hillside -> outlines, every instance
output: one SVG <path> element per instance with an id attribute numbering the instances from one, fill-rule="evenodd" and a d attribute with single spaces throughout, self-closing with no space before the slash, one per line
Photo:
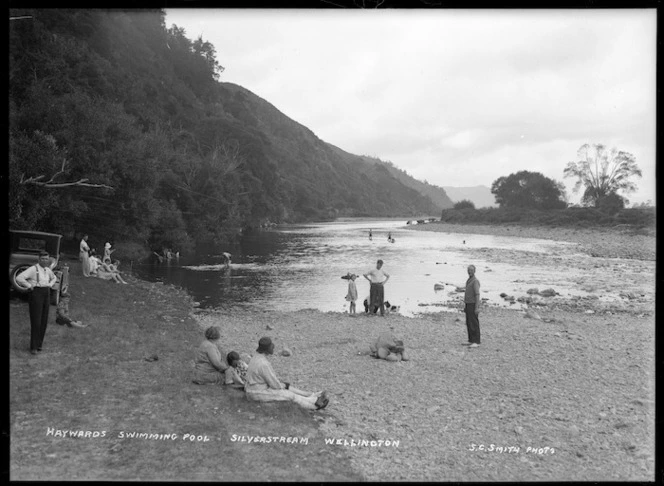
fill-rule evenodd
<path id="1" fill-rule="evenodd" d="M 328 219 L 340 216 L 406 217 L 439 213 L 441 198 L 393 167 L 370 163 L 320 140 L 312 131 L 282 114 L 276 107 L 240 86 L 223 82 L 223 71 L 214 46 L 200 38 L 191 41 L 177 25 L 167 29 L 161 10 L 139 10 L 11 9 L 10 16 L 24 19 L 10 24 L 9 218 L 11 227 L 59 232 L 73 240 L 84 233 L 107 240 L 120 240 L 157 249 L 164 247 L 191 250 L 198 243 L 226 244 L 243 229 L 267 222 L 292 222 Z"/>
<path id="2" fill-rule="evenodd" d="M 495 196 L 491 192 L 490 187 L 479 185 L 478 186 L 466 187 L 454 187 L 444 186 L 444 190 L 453 201 L 456 202 L 463 200 L 469 200 L 473 202 L 476 208 L 489 207 L 496 207 Z"/>
<path id="3" fill-rule="evenodd" d="M 363 160 L 371 164 L 384 166 L 392 176 L 398 180 L 403 184 L 430 198 L 439 210 L 449 208 L 453 206 L 453 201 L 446 192 L 445 188 L 423 182 L 413 178 L 404 171 L 393 165 L 392 163 L 383 161 L 377 158 L 366 156 L 362 156 Z"/>
<path id="4" fill-rule="evenodd" d="M 279 200 L 282 212 L 276 217 L 281 220 L 293 220 L 300 216 L 311 218 L 346 216 L 400 216 L 437 213 L 437 208 L 426 196 L 394 177 L 381 167 L 365 163 L 361 157 L 349 153 L 321 140 L 308 128 L 287 117 L 271 104 L 243 87 L 230 83 L 220 83 L 219 93 L 223 106 L 219 113 L 233 124 L 258 130 L 268 141 L 268 155 L 273 165 L 275 179 L 295 189 L 295 194 L 285 195 L 294 204 L 290 206 Z M 232 130 L 231 126 L 224 124 L 225 130 Z"/>

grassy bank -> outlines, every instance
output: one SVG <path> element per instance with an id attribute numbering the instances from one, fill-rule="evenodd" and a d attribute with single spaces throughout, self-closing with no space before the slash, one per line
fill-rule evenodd
<path id="1" fill-rule="evenodd" d="M 297 480 L 330 481 L 359 480 L 362 476 L 352 470 L 344 451 L 331 449 L 324 444 L 315 414 L 284 404 L 257 404 L 248 402 L 241 392 L 213 386 L 201 387 L 191 383 L 193 353 L 203 337 L 201 329 L 191 314 L 192 302 L 184 293 L 163 285 L 140 282 L 128 276 L 129 286 L 81 276 L 78 261 L 69 261 L 72 268 L 70 314 L 90 326 L 84 330 L 55 325 L 53 308 L 42 351 L 38 356 L 29 355 L 29 315 L 26 301 L 18 298 L 10 299 L 10 412 L 11 442 L 10 473 L 13 480 L 173 480 L 258 481 Z M 231 441 L 233 434 L 248 436 L 305 437 L 309 444 L 250 444 Z M 177 440 L 126 437 L 133 432 L 151 434 L 177 434 Z M 82 437 L 60 437 L 62 430 L 83 431 Z M 201 437 L 202 441 L 183 439 L 185 434 Z M 145 360 L 155 355 L 156 361 Z"/>
<path id="2" fill-rule="evenodd" d="M 49 325 L 43 353 L 35 358 L 28 354 L 28 311 L 23 300 L 10 301 L 11 479 L 198 480 L 419 481 L 654 480 L 654 316 L 582 314 L 543 309 L 542 320 L 527 319 L 519 312 L 487 307 L 481 315 L 482 345 L 473 351 L 459 345 L 467 338 L 462 314 L 444 313 L 411 319 L 393 314 L 385 318 L 305 311 L 283 313 L 231 310 L 218 313 L 191 313 L 191 301 L 180 292 L 162 285 L 136 282 L 125 286 L 82 277 L 73 265 L 71 314 L 91 325 L 86 330 Z M 257 338 L 269 334 L 279 350 L 288 345 L 293 356 L 271 358 L 278 375 L 305 390 L 327 389 L 332 399 L 327 411 L 310 413 L 290 406 L 250 403 L 238 392 L 217 387 L 199 387 L 190 383 L 191 360 L 206 325 L 219 325 L 227 348 L 254 354 Z M 369 357 L 368 343 L 389 326 L 404 339 L 412 360 L 392 364 Z M 233 436 L 308 437 L 308 444 L 250 444 L 231 441 Z M 49 435 L 49 428 L 107 432 L 104 438 L 65 438 Z M 120 437 L 120 432 L 178 433 L 178 441 L 160 441 Z M 185 433 L 209 438 L 208 442 L 182 441 Z M 380 440 L 397 441 L 397 446 L 377 446 Z"/>

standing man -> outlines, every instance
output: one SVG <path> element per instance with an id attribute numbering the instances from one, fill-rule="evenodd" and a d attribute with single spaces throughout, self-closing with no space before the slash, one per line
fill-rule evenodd
<path id="1" fill-rule="evenodd" d="M 384 286 L 391 276 L 382 270 L 383 260 L 379 259 L 376 264 L 376 268 L 368 272 L 363 275 L 366 279 L 370 281 L 370 294 L 369 303 L 370 315 L 372 315 L 375 309 L 380 308 L 380 312 L 381 316 L 384 316 L 385 307 L 384 302 Z"/>
<path id="2" fill-rule="evenodd" d="M 468 343 L 462 343 L 472 348 L 477 348 L 480 344 L 480 334 L 479 315 L 481 299 L 480 294 L 480 282 L 475 276 L 475 265 L 469 265 L 467 269 L 469 277 L 466 284 L 464 300 L 465 306 L 466 322 L 468 334 Z"/>
<path id="3" fill-rule="evenodd" d="M 30 267 L 16 276 L 16 281 L 30 290 L 29 309 L 31 325 L 30 351 L 33 355 L 42 350 L 42 345 L 48 321 L 50 304 L 50 291 L 52 286 L 56 283 L 57 279 L 53 272 L 49 267 L 50 258 L 48 252 L 42 251 L 39 255 L 39 263 Z"/>

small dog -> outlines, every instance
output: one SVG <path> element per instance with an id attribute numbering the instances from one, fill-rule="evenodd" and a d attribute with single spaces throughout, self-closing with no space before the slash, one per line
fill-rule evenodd
<path id="1" fill-rule="evenodd" d="M 385 301 L 384 303 L 385 307 L 385 312 L 386 314 L 395 313 L 399 313 L 400 309 L 400 306 L 392 305 L 389 301 Z"/>

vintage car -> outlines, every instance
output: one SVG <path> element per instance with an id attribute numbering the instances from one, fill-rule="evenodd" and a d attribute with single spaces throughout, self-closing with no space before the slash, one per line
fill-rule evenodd
<path id="1" fill-rule="evenodd" d="M 55 273 L 58 280 L 51 291 L 51 304 L 57 305 L 62 292 L 66 291 L 68 284 L 68 266 L 59 267 L 60 244 L 63 235 L 51 233 L 15 230 L 9 230 L 10 241 L 9 266 L 9 278 L 11 287 L 17 292 L 24 293 L 29 290 L 17 282 L 16 276 L 32 265 L 36 265 L 39 261 L 39 254 L 43 249 L 50 254 L 50 267 Z"/>

